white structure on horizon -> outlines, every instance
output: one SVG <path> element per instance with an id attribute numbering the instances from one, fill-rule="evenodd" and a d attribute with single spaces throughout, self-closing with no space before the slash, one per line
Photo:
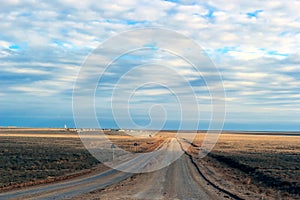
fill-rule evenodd
<path id="1" fill-rule="evenodd" d="M 64 128 L 67 129 L 67 125 L 65 123 Z"/>

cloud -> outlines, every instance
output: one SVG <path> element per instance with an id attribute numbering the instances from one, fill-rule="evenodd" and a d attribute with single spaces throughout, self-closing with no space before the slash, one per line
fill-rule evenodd
<path id="1" fill-rule="evenodd" d="M 9 72 L 23 74 L 29 74 L 33 75 L 37 74 L 38 75 L 42 75 L 49 74 L 49 72 L 41 70 L 34 69 L 30 68 L 15 68 L 9 67 L 11 68 L 1 69 L 1 71 L 6 72 L 4 71 Z"/>
<path id="2" fill-rule="evenodd" d="M 133 28 L 153 27 L 162 27 L 177 31 L 189 37 L 203 47 L 221 72 L 227 94 L 229 120 L 249 119 L 248 114 L 255 119 L 261 117 L 265 121 L 267 117 L 261 111 L 267 110 L 271 117 L 277 120 L 289 118 L 299 119 L 299 110 L 295 109 L 299 104 L 299 90 L 300 84 L 299 61 L 300 40 L 299 1 L 267 1 L 263 4 L 259 1 L 249 1 L 241 3 L 232 0 L 224 2 L 220 0 L 208 1 L 204 3 L 192 1 L 130 1 L 107 1 L 95 2 L 90 0 L 81 2 L 70 0 L 63 1 L 39 2 L 33 0 L 15 1 L 1 1 L 0 16 L 0 59 L 1 85 L 3 89 L 0 102 L 16 101 L 17 96 L 36 102 L 35 96 L 44 100 L 36 103 L 46 105 L 50 100 L 57 103 L 56 99 L 68 99 L 68 101 L 62 100 L 62 104 L 70 103 L 73 85 L 81 65 L 94 48 L 110 37 Z M 199 92 L 201 101 L 209 105 L 209 95 L 203 91 L 207 90 L 198 72 L 187 66 L 184 60 L 177 57 L 167 56 L 159 53 L 154 56 L 136 55 L 141 64 L 145 64 L 150 60 L 175 69 L 177 73 L 187 78 Z M 184 94 L 184 88 L 176 78 L 164 74 L 164 70 L 158 69 L 154 72 L 140 71 L 137 78 L 141 77 L 146 81 L 158 82 L 163 79 L 170 85 L 176 86 L 177 90 Z M 103 90 L 105 95 L 110 95 L 109 91 L 117 77 L 125 71 L 119 65 L 112 65 L 113 69 L 107 72 Z M 162 96 L 166 91 L 160 88 L 154 89 L 145 88 L 139 92 L 151 96 Z M 122 66 L 129 67 L 137 63 L 133 57 L 126 58 Z M 215 76 L 209 71 L 202 71 L 202 76 L 209 78 Z M 179 46 L 186 45 L 173 38 L 172 43 Z M 126 82 L 127 87 L 133 85 L 136 80 L 133 76 L 131 82 Z M 70 113 L 70 106 L 66 104 L 67 109 L 60 109 L 66 113 Z M 114 44 L 118 47 L 125 46 L 128 44 Z M 17 112 L 12 109 L 11 116 Z M 35 106 L 33 102 L 28 110 Z M 142 42 L 141 38 L 133 38 Z M 45 108 L 44 113 L 50 112 Z M 287 111 L 283 115 L 281 110 Z M 105 52 L 108 57 L 110 52 Z"/>

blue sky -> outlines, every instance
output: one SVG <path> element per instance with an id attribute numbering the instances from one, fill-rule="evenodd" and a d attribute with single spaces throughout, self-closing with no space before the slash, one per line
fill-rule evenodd
<path id="1" fill-rule="evenodd" d="M 26 0 L 22 1 L 13 1 L 1 1 L 0 16 L 0 126 L 62 127 L 66 124 L 71 127 L 74 123 L 72 112 L 72 90 L 82 64 L 88 55 L 103 42 L 119 33 L 136 28 L 157 27 L 175 30 L 197 42 L 207 53 L 222 75 L 226 96 L 226 112 L 225 129 L 248 130 L 300 130 L 300 18 L 299 12 L 300 2 L 291 0 L 287 3 L 283 1 L 248 1 L 238 2 L 233 0 L 225 1 L 218 0 L 201 2 L 197 1 L 148 1 L 144 0 L 102 1 L 43 1 Z M 167 90 L 160 86 L 149 85 L 140 89 L 133 104 L 133 115 L 137 123 L 141 125 L 149 123 L 149 116 L 140 113 L 141 109 L 154 103 L 165 105 L 173 117 L 168 117 L 166 128 L 176 128 L 178 124 L 176 102 Z M 157 54 L 154 47 L 153 56 L 127 55 L 112 65 L 110 70 L 114 74 L 120 74 L 138 60 L 141 64 L 148 59 L 158 59 L 162 65 L 176 66 L 179 73 L 195 78 L 193 73 L 178 59 L 164 53 Z M 107 105 L 112 92 L 109 86 L 107 90 L 101 89 L 97 90 L 97 113 L 103 127 L 116 126 Z M 199 103 L 203 121 L 199 128 L 205 128 L 210 117 L 209 110 L 209 96 L 204 92 L 199 94 Z M 116 79 L 108 74 L 103 79 L 104 83 L 110 84 Z M 157 70 L 152 76 L 158 77 L 153 82 L 158 81 L 163 71 Z M 202 82 L 201 77 L 192 83 L 195 88 Z M 169 78 L 169 84 L 179 86 L 175 79 Z M 150 77 L 139 75 L 145 80 Z M 151 48 L 154 44 L 144 44 Z M 128 88 L 131 84 L 125 84 Z"/>

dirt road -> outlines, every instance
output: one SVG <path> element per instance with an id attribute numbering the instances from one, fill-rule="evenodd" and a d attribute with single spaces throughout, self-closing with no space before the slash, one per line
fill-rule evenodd
<path id="1" fill-rule="evenodd" d="M 78 196 L 72 199 L 78 200 L 81 199 L 102 199 L 106 200 L 113 199 L 124 199 L 128 200 L 139 199 L 193 199 L 197 200 L 202 199 L 206 200 L 213 199 L 225 199 L 224 195 L 210 186 L 203 180 L 201 178 L 187 156 L 183 155 L 182 157 L 168 167 L 167 167 L 155 172 L 136 175 L 126 180 L 119 183 L 98 191 Z"/>
<path id="2" fill-rule="evenodd" d="M 179 159 L 167 167 L 154 172 L 137 174 L 127 173 L 112 169 L 99 174 L 70 181 L 40 186 L 32 187 L 25 189 L 12 191 L 0 194 L 0 199 L 69 199 L 93 199 L 97 198 L 102 199 L 223 199 L 224 195 L 207 184 L 199 175 L 196 169 L 187 156 L 183 154 Z M 158 152 L 147 156 L 140 155 L 120 165 L 120 169 L 136 168 L 139 169 L 152 167 L 157 164 L 171 161 L 165 157 L 169 158 L 178 155 L 178 153 L 183 153 L 180 144 L 174 138 L 163 144 L 161 148 L 164 151 L 156 151 Z M 91 193 L 89 192 L 97 190 Z"/>

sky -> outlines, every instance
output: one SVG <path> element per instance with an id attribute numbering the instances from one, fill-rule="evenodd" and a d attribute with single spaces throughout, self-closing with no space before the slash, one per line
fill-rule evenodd
<path id="1" fill-rule="evenodd" d="M 287 2 L 275 0 L 269 1 L 238 1 L 234 0 L 182 1 L 178 0 L 152 1 L 141 0 L 93 1 L 52 1 L 18 0 L 6 1 L 0 0 L 0 116 L 0 126 L 51 127 L 75 126 L 72 107 L 73 88 L 76 84 L 77 76 L 91 53 L 104 42 L 124 32 L 140 28 L 154 27 L 176 31 L 197 43 L 205 52 L 221 74 L 223 86 L 226 94 L 226 116 L 223 129 L 238 130 L 300 130 L 300 16 L 299 12 L 300 2 L 291 0 Z M 180 117 L 177 95 L 183 95 L 189 89 L 183 80 L 187 80 L 195 92 L 201 120 L 198 129 L 207 129 L 211 115 L 211 97 L 205 86 L 204 79 L 198 75 L 189 64 L 182 59 L 160 49 L 156 49 L 154 44 L 147 44 L 148 50 L 142 50 L 124 55 L 113 62 L 105 73 L 95 72 L 97 76 L 102 76 L 95 91 L 96 112 L 101 128 L 117 127 L 114 114 L 118 115 L 119 123 L 124 125 L 128 113 L 124 106 L 124 102 L 130 106 L 130 115 L 138 126 L 145 126 L 151 122 L 150 115 L 155 126 L 162 126 L 159 120 L 166 120 L 163 129 L 177 129 L 180 122 Z M 128 101 L 120 102 L 132 88 L 136 89 Z M 195 107 L 193 103 L 182 112 L 192 112 Z M 175 96 L 169 88 L 175 88 Z M 112 99 L 115 106 L 111 109 Z M 194 120 L 189 116 L 187 121 Z M 121 47 L 126 44 L 116 44 Z M 108 50 L 105 55 L 110 55 Z M 134 66 L 140 66 L 137 70 Z M 115 87 L 117 92 L 112 91 Z M 134 73 L 129 73 L 134 69 Z"/>

